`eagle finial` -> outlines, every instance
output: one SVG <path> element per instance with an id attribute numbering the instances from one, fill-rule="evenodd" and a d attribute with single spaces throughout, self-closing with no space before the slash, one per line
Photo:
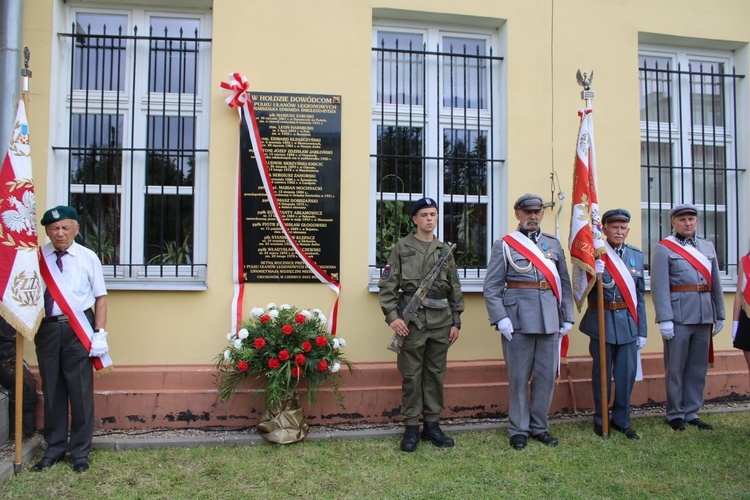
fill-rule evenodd
<path id="1" fill-rule="evenodd" d="M 590 76 L 587 76 L 587 73 L 581 73 L 579 68 L 576 75 L 578 84 L 582 86 L 586 90 L 590 90 L 594 75 L 593 69 L 590 73 Z"/>

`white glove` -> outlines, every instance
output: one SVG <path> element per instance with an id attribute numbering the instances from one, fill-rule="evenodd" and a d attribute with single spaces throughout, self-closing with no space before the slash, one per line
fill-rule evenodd
<path id="1" fill-rule="evenodd" d="M 739 321 L 733 321 L 732 324 L 732 340 L 735 340 L 738 328 Z"/>
<path id="2" fill-rule="evenodd" d="M 595 270 L 597 274 L 602 274 L 604 273 L 605 265 L 602 259 L 596 259 L 595 262 Z"/>
<path id="3" fill-rule="evenodd" d="M 89 357 L 100 357 L 104 355 L 108 352 L 108 345 L 106 340 L 109 333 L 102 329 L 94 331 Z"/>
<path id="4" fill-rule="evenodd" d="M 512 323 L 509 317 L 502 318 L 497 324 L 497 328 L 508 341 L 512 341 L 512 334 L 514 330 Z"/>
<path id="5" fill-rule="evenodd" d="M 560 328 L 560 332 L 561 336 L 564 336 L 568 334 L 571 330 L 573 326 L 573 323 L 568 322 L 564 322 L 562 327 Z"/>
<path id="6" fill-rule="evenodd" d="M 712 336 L 715 336 L 723 329 L 724 325 L 724 321 L 722 320 L 716 320 L 715 325 L 715 327 Z"/>
<path id="7" fill-rule="evenodd" d="M 673 321 L 664 321 L 659 323 L 660 332 L 664 340 L 671 340 L 674 336 L 674 325 Z"/>
<path id="8" fill-rule="evenodd" d="M 637 349 L 641 349 L 646 346 L 647 340 L 647 339 L 648 338 L 639 336 L 638 338 L 637 336 Z"/>

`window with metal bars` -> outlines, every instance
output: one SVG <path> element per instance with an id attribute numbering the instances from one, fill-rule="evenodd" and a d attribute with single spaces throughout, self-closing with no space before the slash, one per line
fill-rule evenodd
<path id="1" fill-rule="evenodd" d="M 139 10 L 96 12 L 87 9 L 69 12 L 73 20 L 70 31 L 58 34 L 61 43 L 60 84 L 66 88 L 60 129 L 54 145 L 55 175 L 68 189 L 58 197 L 78 209 L 80 216 L 79 242 L 96 252 L 104 263 L 108 288 L 204 288 L 206 273 L 208 97 L 211 39 L 205 36 L 208 24 L 205 14 L 157 14 Z"/>
<path id="2" fill-rule="evenodd" d="M 642 246 L 648 264 L 653 246 L 673 231 L 668 213 L 672 206 L 682 203 L 694 203 L 699 209 L 698 236 L 709 240 L 715 245 L 721 270 L 731 279 L 736 275 L 738 256 L 748 250 L 739 240 L 739 176 L 746 170 L 739 160 L 737 139 L 747 132 L 738 131 L 737 88 L 743 76 L 735 73 L 730 52 L 667 49 L 659 47 L 641 47 L 639 58 L 641 131 L 641 170 Z"/>
<path id="3" fill-rule="evenodd" d="M 464 31 L 458 33 L 434 26 L 416 28 L 377 26 L 373 32 L 373 87 L 371 175 L 372 209 L 375 218 L 371 236 L 371 282 L 376 280 L 396 241 L 414 229 L 409 214 L 412 202 L 425 196 L 435 199 L 439 206 L 440 220 L 437 235 L 441 240 L 456 243 L 456 258 L 462 280 L 479 283 L 483 276 L 492 243 L 501 235 L 495 234 L 500 223 L 496 218 L 504 161 L 503 156 L 505 125 L 500 122 L 502 98 L 499 94 L 502 57 L 497 56 L 497 33 L 478 30 L 469 34 Z"/>

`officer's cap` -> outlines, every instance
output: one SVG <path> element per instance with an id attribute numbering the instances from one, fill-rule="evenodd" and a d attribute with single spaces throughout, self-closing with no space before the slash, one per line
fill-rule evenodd
<path id="1" fill-rule="evenodd" d="M 43 226 L 65 219 L 70 219 L 78 221 L 78 211 L 73 207 L 60 205 L 46 211 L 41 221 Z"/>
<path id="2" fill-rule="evenodd" d="M 630 221 L 631 215 L 627 210 L 620 208 L 605 211 L 602 217 L 602 224 L 606 224 L 609 222 L 613 222 L 617 221 L 628 222 Z"/>
<path id="3" fill-rule="evenodd" d="M 431 198 L 425 197 L 415 201 L 412 207 L 411 211 L 410 216 L 413 217 L 422 209 L 426 207 L 434 207 L 437 211 L 437 205 L 435 201 Z"/>
<path id="4" fill-rule="evenodd" d="M 538 210 L 543 208 L 543 203 L 542 199 L 539 195 L 527 193 L 517 199 L 514 204 L 514 210 Z"/>
<path id="5" fill-rule="evenodd" d="M 687 203 L 674 206 L 669 212 L 669 216 L 670 220 L 671 220 L 678 216 L 683 215 L 698 215 L 698 210 L 696 206 L 692 204 Z"/>

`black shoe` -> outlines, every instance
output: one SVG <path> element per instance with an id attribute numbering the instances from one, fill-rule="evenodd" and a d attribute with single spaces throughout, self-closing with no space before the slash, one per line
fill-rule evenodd
<path id="1" fill-rule="evenodd" d="M 554 447 L 558 446 L 558 441 L 548 432 L 545 431 L 539 434 L 533 435 L 531 437 L 536 440 L 546 445 Z"/>
<path id="2" fill-rule="evenodd" d="M 510 441 L 511 447 L 517 450 L 522 450 L 526 447 L 527 443 L 527 439 L 525 435 L 521 434 L 518 434 L 511 436 Z"/>
<path id="3" fill-rule="evenodd" d="M 89 468 L 89 462 L 87 458 L 78 458 L 73 460 L 73 471 L 76 472 L 83 472 L 88 470 Z"/>
<path id="4" fill-rule="evenodd" d="M 61 459 L 59 458 L 55 458 L 43 457 L 42 459 L 29 469 L 34 472 L 38 472 L 42 471 L 51 467 Z"/>
<path id="5" fill-rule="evenodd" d="M 699 418 L 696 417 L 696 418 L 686 422 L 688 424 L 698 427 L 698 429 L 703 430 L 712 430 L 714 429 L 712 425 L 706 423 Z"/>
<path id="6" fill-rule="evenodd" d="M 408 452 L 414 452 L 417 447 L 419 435 L 419 425 L 407 425 L 401 442 L 400 447 L 401 451 Z"/>
<path id="7" fill-rule="evenodd" d="M 616 424 L 611 422 L 610 425 L 611 428 L 620 432 L 624 433 L 628 439 L 637 440 L 641 437 L 630 428 L 631 427 L 624 428 Z"/>
<path id="8" fill-rule="evenodd" d="M 681 418 L 675 418 L 677 419 L 669 420 L 667 422 L 668 424 L 673 430 L 678 431 L 684 431 L 685 429 L 685 424 L 683 419 Z"/>
<path id="9" fill-rule="evenodd" d="M 603 436 L 603 429 L 601 424 L 594 424 L 594 431 L 597 436 Z"/>
<path id="10" fill-rule="evenodd" d="M 438 422 L 424 422 L 424 427 L 421 438 L 423 440 L 430 441 L 435 447 L 454 447 L 454 440 L 445 435 L 440 428 Z"/>

